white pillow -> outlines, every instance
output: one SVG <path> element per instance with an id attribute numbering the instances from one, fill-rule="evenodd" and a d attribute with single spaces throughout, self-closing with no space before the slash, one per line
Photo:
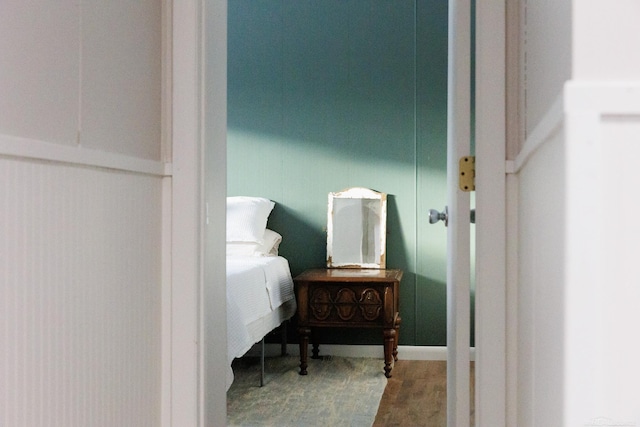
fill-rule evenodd
<path id="1" fill-rule="evenodd" d="M 260 244 L 251 242 L 228 242 L 226 246 L 226 256 L 255 256 L 256 252 L 261 246 Z"/>
<path id="2" fill-rule="evenodd" d="M 282 240 L 282 236 L 273 230 L 267 229 L 266 228 L 264 236 L 264 242 L 261 244 L 250 242 L 228 242 L 226 246 L 226 256 L 277 256 L 279 245 Z"/>
<path id="3" fill-rule="evenodd" d="M 278 233 L 270 229 L 266 229 L 265 231 L 263 244 L 257 249 L 257 252 L 263 255 L 272 256 L 278 256 L 279 245 L 282 240 L 282 236 Z"/>
<path id="4" fill-rule="evenodd" d="M 275 203 L 268 199 L 259 197 L 236 196 L 232 197 L 227 197 L 227 223 L 226 238 L 227 242 L 252 242 L 262 244 L 268 218 L 275 205 Z"/>

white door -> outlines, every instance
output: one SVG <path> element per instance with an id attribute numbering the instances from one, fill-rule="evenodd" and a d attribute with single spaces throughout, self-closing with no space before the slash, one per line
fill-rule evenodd
<path id="1" fill-rule="evenodd" d="M 470 0 L 454 0 L 449 2 L 448 114 L 447 167 L 447 195 L 448 217 L 447 245 L 447 426 L 468 426 L 470 422 L 470 231 L 470 193 L 460 189 L 458 184 L 459 174 L 458 162 L 460 158 L 470 155 L 471 127 L 471 7 Z"/>
<path id="2" fill-rule="evenodd" d="M 475 65 L 476 96 L 475 100 L 476 122 L 476 200 L 478 215 L 476 234 L 476 323 L 475 340 L 476 352 L 475 373 L 475 426 L 504 426 L 506 418 L 505 395 L 506 386 L 505 339 L 505 133 L 505 4 L 498 2 L 477 2 L 475 19 L 476 26 Z M 469 426 L 471 419 L 470 371 L 471 257 L 470 193 L 459 186 L 461 159 L 471 154 L 471 30 L 472 11 L 470 0 L 450 0 L 449 5 L 448 136 L 447 167 L 448 204 L 447 221 L 447 423 L 449 427 Z"/>

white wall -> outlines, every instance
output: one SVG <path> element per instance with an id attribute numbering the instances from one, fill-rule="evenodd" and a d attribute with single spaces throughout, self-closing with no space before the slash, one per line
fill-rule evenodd
<path id="1" fill-rule="evenodd" d="M 565 418 L 567 426 L 588 419 L 604 419 L 621 424 L 640 425 L 640 407 L 634 397 L 640 370 L 633 356 L 635 345 L 632 338 L 640 318 L 636 305 L 640 298 L 637 275 L 637 254 L 636 243 L 640 238 L 640 228 L 637 218 L 638 203 L 628 190 L 640 185 L 640 176 L 634 163 L 640 154 L 640 52 L 637 48 L 640 38 L 634 20 L 640 13 L 640 3 L 629 0 L 618 0 L 613 8 L 609 1 L 574 2 L 573 58 L 574 66 L 573 80 L 565 89 L 567 120 L 572 130 L 567 139 L 568 166 L 567 175 L 575 188 L 569 204 L 567 237 L 572 244 L 568 247 L 567 271 L 566 346 L 565 398 L 567 403 Z"/>
<path id="2" fill-rule="evenodd" d="M 566 241 L 565 310 L 564 314 L 565 346 L 563 381 L 565 408 L 564 419 L 567 426 L 600 422 L 592 425 L 640 425 L 640 406 L 637 399 L 637 380 L 640 376 L 640 367 L 635 356 L 637 344 L 635 338 L 640 316 L 637 306 L 640 296 L 637 274 L 637 243 L 640 239 L 640 226 L 637 219 L 637 200 L 628 191 L 640 185 L 640 175 L 634 163 L 640 154 L 640 82 L 620 84 L 573 81 L 565 89 L 565 106 L 567 131 L 565 143 L 567 158 L 566 166 L 567 188 L 565 237 Z"/>
<path id="3" fill-rule="evenodd" d="M 71 0 L 49 0 L 37 2 L 2 2 L 0 8 L 0 134 L 37 140 L 91 148 L 154 160 L 160 160 L 161 32 L 161 3 L 155 0 L 106 2 L 97 0 L 79 2 Z"/>
<path id="4" fill-rule="evenodd" d="M 0 9 L 0 247 L 0 376 L 0 425 L 15 426 L 50 425 L 68 426 L 159 425 L 161 416 L 162 366 L 162 203 L 161 125 L 160 120 L 161 7 L 159 1 L 115 2 L 58 0 L 38 2 L 2 2 Z"/>
<path id="5" fill-rule="evenodd" d="M 633 30 L 632 20 L 640 11 L 636 2 L 595 0 L 566 2 L 526 2 L 522 4 L 526 24 L 522 29 L 521 55 L 525 58 L 522 77 L 525 98 L 523 115 L 524 143 L 511 168 L 518 190 L 510 206 L 517 214 L 517 268 L 517 310 L 516 361 L 517 426 L 560 425 L 640 425 L 640 411 L 634 390 L 640 370 L 634 359 L 635 326 L 640 322 L 640 315 L 636 307 L 640 294 L 636 277 L 637 255 L 635 244 L 640 238 L 635 197 L 628 190 L 640 185 L 640 175 L 632 164 L 640 153 L 640 54 L 637 48 L 639 37 Z"/>
<path id="6" fill-rule="evenodd" d="M 565 191 L 563 172 L 564 157 L 563 148 L 563 133 L 560 127 L 545 135 L 542 145 L 528 160 L 518 173 L 518 256 L 518 288 L 517 357 L 518 399 L 517 426 L 555 425 L 562 416 L 563 302 L 564 259 L 563 250 L 563 210 Z"/>
<path id="7" fill-rule="evenodd" d="M 523 59 L 525 71 L 525 100 L 524 123 L 527 135 L 531 133 L 552 106 L 561 93 L 565 81 L 571 77 L 571 40 L 572 18 L 572 0 L 521 0 L 524 10 L 523 29 L 523 39 L 526 44 L 526 53 Z"/>
<path id="8" fill-rule="evenodd" d="M 3 385 L 0 389 L 0 426 L 132 425 L 158 426 L 160 410 L 161 295 L 160 290 L 160 187 L 158 178 L 127 173 L 43 162 L 1 158 L 0 163 L 0 300 L 0 377 Z"/>
<path id="9" fill-rule="evenodd" d="M 567 191 L 564 176 L 564 119 L 562 105 L 563 84 L 571 77 L 571 0 L 557 1 L 521 1 L 520 58 L 521 71 L 519 92 L 523 99 L 520 104 L 524 110 L 520 116 L 523 141 L 511 141 L 516 146 L 521 147 L 512 167 L 514 188 L 511 197 L 512 220 L 511 245 L 517 249 L 517 261 L 511 264 L 508 276 L 517 280 L 517 288 L 510 284 L 510 304 L 517 306 L 517 314 L 508 327 L 516 329 L 511 336 L 509 360 L 517 379 L 509 384 L 517 389 L 511 391 L 517 398 L 509 398 L 509 402 L 518 406 L 515 411 L 511 407 L 509 418 L 519 426 L 557 425 L 563 414 L 562 388 L 563 382 L 562 376 L 564 344 L 563 340 L 564 264 L 564 200 Z"/>
<path id="10" fill-rule="evenodd" d="M 43 4 L 16 2 L 3 2 L 0 6 L 0 90 L 0 134 L 68 144 L 75 143 L 79 126 L 79 111 L 80 47 L 79 34 L 80 16 L 76 5 L 69 1 L 57 5 L 54 1 Z"/>
<path id="11" fill-rule="evenodd" d="M 640 34 L 637 30 L 637 18 L 640 14 L 640 3 L 634 0 L 617 0 L 613 2 L 602 0 L 591 0 L 589 1 L 574 1 L 573 9 L 574 17 L 574 24 L 572 34 L 574 40 L 572 56 L 573 64 L 573 79 L 582 80 L 621 81 L 637 81 L 640 77 L 640 65 L 638 55 L 632 47 L 640 45 Z"/>

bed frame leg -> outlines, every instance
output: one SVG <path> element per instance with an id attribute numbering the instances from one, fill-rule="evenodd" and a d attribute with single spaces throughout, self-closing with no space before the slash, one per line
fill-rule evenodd
<path id="1" fill-rule="evenodd" d="M 260 387 L 264 387 L 265 369 L 265 340 L 263 336 L 261 343 L 261 368 L 260 383 Z"/>
<path id="2" fill-rule="evenodd" d="M 287 333 L 288 321 L 285 321 L 281 326 L 281 356 L 287 356 Z"/>
<path id="3" fill-rule="evenodd" d="M 264 387 L 265 377 L 265 338 L 263 337 L 261 341 L 261 354 L 260 358 L 261 368 L 260 383 L 260 387 Z M 281 326 L 281 356 L 287 356 L 287 329 L 288 321 L 285 321 Z"/>

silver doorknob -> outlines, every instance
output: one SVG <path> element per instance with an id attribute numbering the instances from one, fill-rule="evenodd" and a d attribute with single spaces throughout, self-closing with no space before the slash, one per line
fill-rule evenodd
<path id="1" fill-rule="evenodd" d="M 440 212 L 434 209 L 430 209 L 429 212 L 429 222 L 430 224 L 434 224 L 440 221 L 444 222 L 445 226 L 448 226 L 448 208 L 449 207 L 445 206 L 444 211 Z"/>

